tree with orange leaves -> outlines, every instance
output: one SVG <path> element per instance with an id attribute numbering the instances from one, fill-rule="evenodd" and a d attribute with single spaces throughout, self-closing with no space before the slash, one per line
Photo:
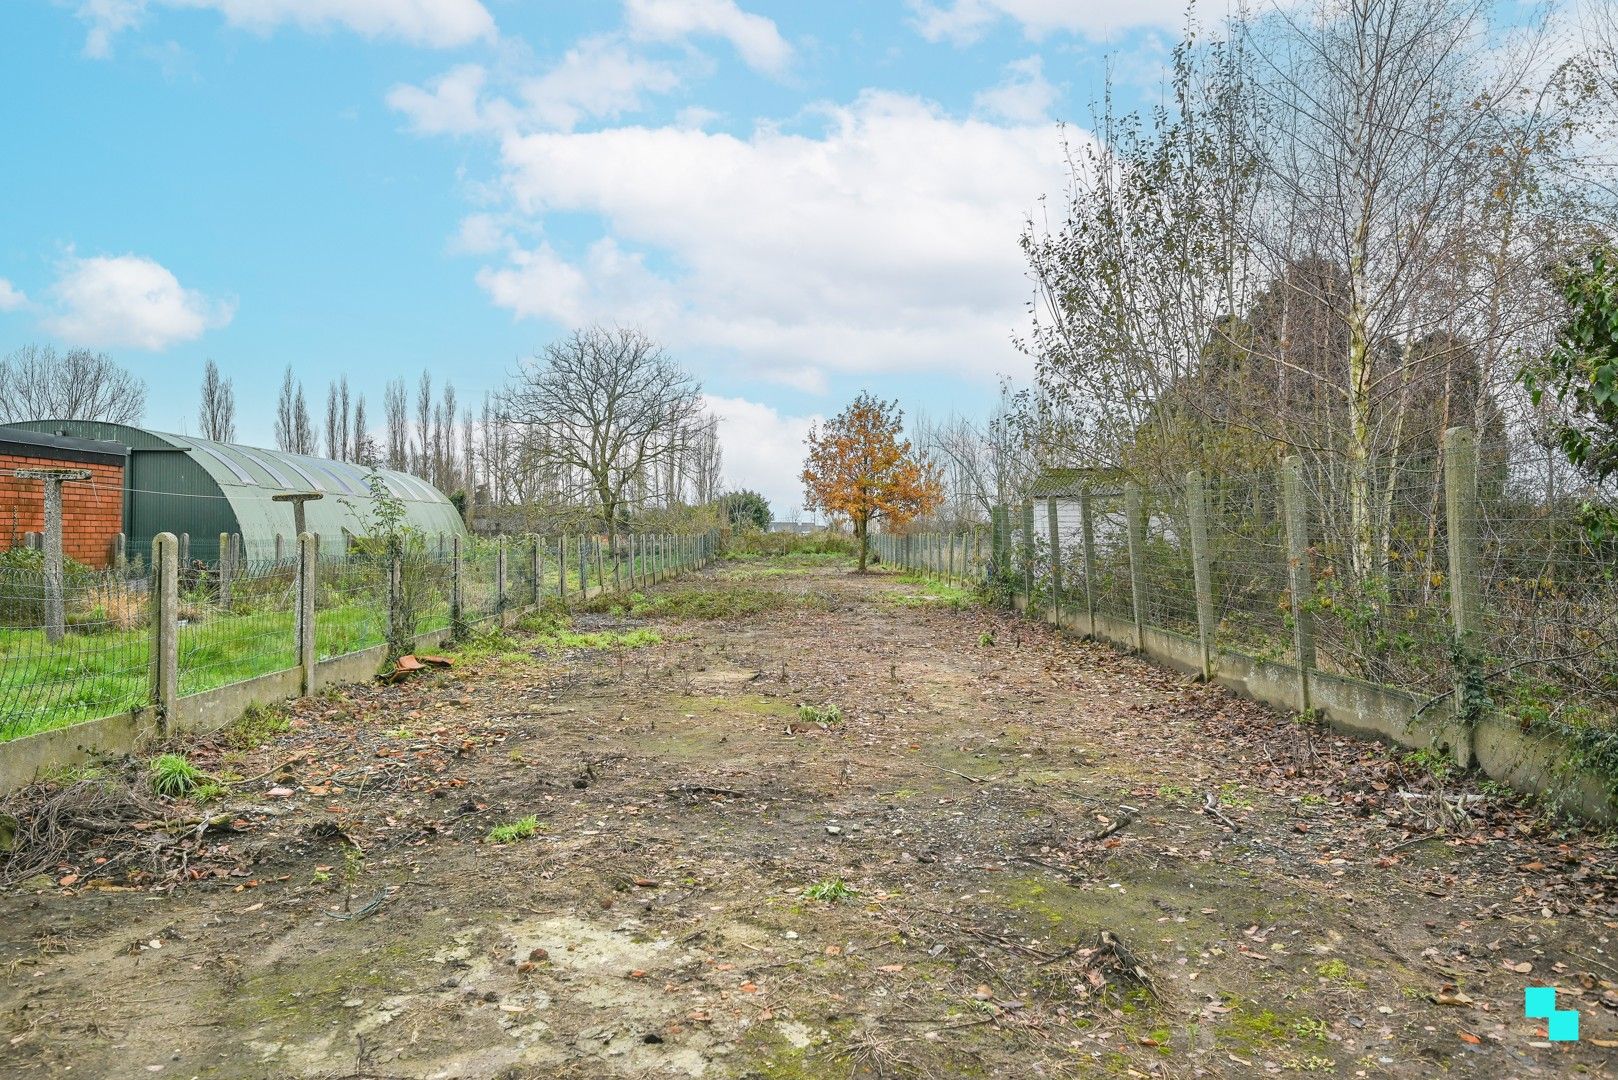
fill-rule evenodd
<path id="1" fill-rule="evenodd" d="M 809 451 L 802 477 L 806 490 L 808 507 L 849 518 L 859 543 L 859 572 L 867 571 L 869 527 L 877 519 L 898 527 L 942 504 L 943 486 L 933 467 L 915 457 L 910 442 L 900 438 L 903 415 L 896 402 L 884 402 L 864 392 L 822 429 L 811 429 L 807 439 Z"/>

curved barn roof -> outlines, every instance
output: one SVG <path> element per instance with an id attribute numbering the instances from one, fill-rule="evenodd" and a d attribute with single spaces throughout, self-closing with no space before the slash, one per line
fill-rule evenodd
<path id="1" fill-rule="evenodd" d="M 373 470 L 358 464 L 101 422 L 41 420 L 11 426 L 37 431 L 118 442 L 130 447 L 135 462 L 126 480 L 137 533 L 192 531 L 194 541 L 206 536 L 207 529 L 189 527 L 187 522 L 212 522 L 217 515 L 186 512 L 186 498 L 227 500 L 250 559 L 272 556 L 277 533 L 289 544 L 294 534 L 294 510 L 288 502 L 276 502 L 274 496 L 298 492 L 320 493 L 321 499 L 305 503 L 306 529 L 319 534 L 326 551 L 342 550 L 344 533 L 363 537 L 371 530 L 373 499 L 366 479 Z M 436 487 L 417 477 L 392 470 L 376 469 L 385 487 L 404 505 L 406 525 L 427 534 L 465 532 L 458 511 Z"/>

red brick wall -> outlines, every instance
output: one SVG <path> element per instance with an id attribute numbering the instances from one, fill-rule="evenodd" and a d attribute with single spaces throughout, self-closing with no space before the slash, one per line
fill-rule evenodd
<path id="1" fill-rule="evenodd" d="M 67 483 L 63 488 L 64 552 L 68 557 L 93 567 L 105 567 L 110 564 L 113 540 L 123 527 L 123 466 L 0 454 L 0 551 L 22 543 L 23 533 L 43 531 L 43 481 L 17 478 L 11 473 L 18 468 L 86 468 L 93 474 L 90 480 Z"/>

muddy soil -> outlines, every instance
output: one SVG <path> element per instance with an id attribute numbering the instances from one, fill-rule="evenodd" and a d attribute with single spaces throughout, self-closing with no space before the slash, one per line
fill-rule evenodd
<path id="1" fill-rule="evenodd" d="M 660 587 L 651 618 L 580 615 L 579 629 L 652 628 L 663 640 L 639 647 L 582 647 L 516 634 L 441 674 L 294 703 L 289 730 L 259 738 L 236 731 L 184 748 L 205 771 L 242 777 L 218 803 L 168 806 L 174 822 L 123 822 L 0 896 L 0 1075 L 7 1077 L 387 1078 L 1232 1077 L 1305 1074 L 1378 1077 L 1612 1076 L 1618 1044 L 1618 897 L 1611 841 L 1367 743 L 1337 737 L 1131 659 L 890 574 L 856 577 L 843 565 L 785 559 L 725 565 Z M 1547 1043 L 1544 1022 L 1522 1016 L 1526 985 L 1557 985 L 1559 1004 L 1582 1012 L 1579 1043 Z M 686 619 L 727 610 L 721 593 L 746 596 L 742 617 Z"/>

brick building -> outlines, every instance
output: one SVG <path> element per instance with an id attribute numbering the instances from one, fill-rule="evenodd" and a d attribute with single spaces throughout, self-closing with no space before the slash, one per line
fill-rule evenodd
<path id="1" fill-rule="evenodd" d="M 92 474 L 89 480 L 68 483 L 63 487 L 64 555 L 88 566 L 105 567 L 111 563 L 115 537 L 123 530 L 125 497 L 124 475 L 129 451 L 123 444 L 33 432 L 14 428 L 0 428 L 0 552 L 23 545 L 26 534 L 43 531 L 43 481 L 15 477 L 15 469 L 86 469 Z"/>

